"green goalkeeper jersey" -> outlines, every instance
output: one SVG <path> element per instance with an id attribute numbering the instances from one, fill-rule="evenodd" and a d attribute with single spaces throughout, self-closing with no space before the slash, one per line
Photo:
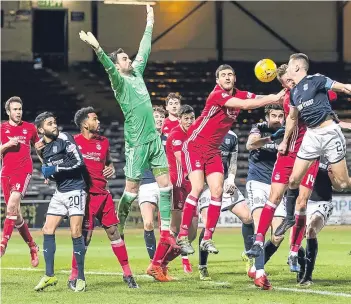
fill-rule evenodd
<path id="1" fill-rule="evenodd" d="M 147 25 L 141 42 L 137 56 L 132 65 L 133 69 L 130 75 L 120 74 L 114 64 L 101 48 L 96 51 L 98 58 L 103 65 L 109 77 L 116 101 L 119 103 L 125 118 L 124 131 L 125 140 L 129 147 L 138 146 L 152 141 L 159 136 L 156 130 L 155 124 L 153 116 L 153 111 L 150 97 L 143 79 L 143 75 L 149 55 L 151 51 L 152 25 Z"/>

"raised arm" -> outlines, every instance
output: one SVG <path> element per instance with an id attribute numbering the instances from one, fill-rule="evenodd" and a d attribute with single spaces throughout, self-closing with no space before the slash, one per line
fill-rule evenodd
<path id="1" fill-rule="evenodd" d="M 298 110 L 296 107 L 292 107 L 291 105 L 288 117 L 286 118 L 285 133 L 282 141 L 278 148 L 278 152 L 282 154 L 285 154 L 287 149 L 289 139 L 297 125 L 298 121 Z"/>
<path id="2" fill-rule="evenodd" d="M 331 87 L 331 90 L 335 92 L 341 92 L 346 94 L 351 95 L 351 84 L 345 84 L 338 82 L 334 82 Z"/>
<path id="3" fill-rule="evenodd" d="M 285 93 L 285 91 L 283 90 L 277 94 L 273 94 L 265 96 L 260 97 L 262 98 L 248 99 L 241 99 L 234 97 L 229 99 L 224 105 L 225 107 L 246 110 L 254 109 L 265 106 L 271 104 L 280 104 Z"/>
<path id="4" fill-rule="evenodd" d="M 141 74 L 144 72 L 151 50 L 152 33 L 154 21 L 154 17 L 153 8 L 149 5 L 147 5 L 147 22 L 143 37 L 140 43 L 138 53 L 132 65 L 134 69 L 138 70 Z"/>
<path id="5" fill-rule="evenodd" d="M 117 90 L 119 86 L 123 83 L 123 79 L 117 69 L 115 65 L 111 60 L 106 54 L 100 46 L 99 43 L 92 33 L 90 32 L 85 33 L 84 31 L 80 31 L 79 35 L 81 40 L 87 43 L 95 52 L 100 62 L 101 62 L 105 69 L 108 74 L 111 84 L 113 91 Z"/>

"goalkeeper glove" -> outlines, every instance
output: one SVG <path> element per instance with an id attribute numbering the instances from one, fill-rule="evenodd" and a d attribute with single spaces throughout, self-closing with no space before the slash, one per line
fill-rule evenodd
<path id="1" fill-rule="evenodd" d="M 58 172 L 57 167 L 58 166 L 47 166 L 43 165 L 41 169 L 41 170 L 43 174 L 45 179 L 48 179 L 49 177 L 57 172 Z"/>
<path id="2" fill-rule="evenodd" d="M 285 133 L 285 127 L 283 127 L 279 129 L 274 133 L 270 136 L 270 139 L 273 141 L 283 137 Z"/>

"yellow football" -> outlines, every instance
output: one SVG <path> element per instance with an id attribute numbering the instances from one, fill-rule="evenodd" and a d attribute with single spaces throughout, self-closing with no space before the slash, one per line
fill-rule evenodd
<path id="1" fill-rule="evenodd" d="M 275 79 L 276 75 L 277 66 L 276 66 L 275 62 L 270 59 L 261 59 L 255 66 L 254 71 L 256 76 L 259 81 L 264 82 L 270 82 Z"/>

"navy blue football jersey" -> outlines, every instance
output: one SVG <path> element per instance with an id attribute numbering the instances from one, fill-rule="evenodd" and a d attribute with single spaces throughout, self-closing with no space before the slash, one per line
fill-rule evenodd
<path id="1" fill-rule="evenodd" d="M 281 141 L 281 138 L 280 140 L 265 144 L 264 146 L 258 149 L 251 150 L 249 154 L 249 169 L 248 174 L 247 181 L 253 180 L 267 184 L 271 184 L 271 177 L 274 165 L 277 159 L 278 145 Z M 250 134 L 256 134 L 261 135 L 262 138 L 270 136 L 277 131 L 276 130 L 270 129 L 267 122 L 264 122 L 253 125 Z"/>
<path id="2" fill-rule="evenodd" d="M 330 102 L 328 96 L 328 90 L 332 88 L 334 81 L 327 77 L 319 74 L 313 75 L 308 75 L 301 80 L 291 91 L 290 96 L 290 101 L 291 105 L 297 108 L 300 114 L 301 119 L 303 120 L 307 127 L 315 127 L 321 124 L 326 119 L 328 115 L 335 117 L 335 115 L 331 107 Z"/>

